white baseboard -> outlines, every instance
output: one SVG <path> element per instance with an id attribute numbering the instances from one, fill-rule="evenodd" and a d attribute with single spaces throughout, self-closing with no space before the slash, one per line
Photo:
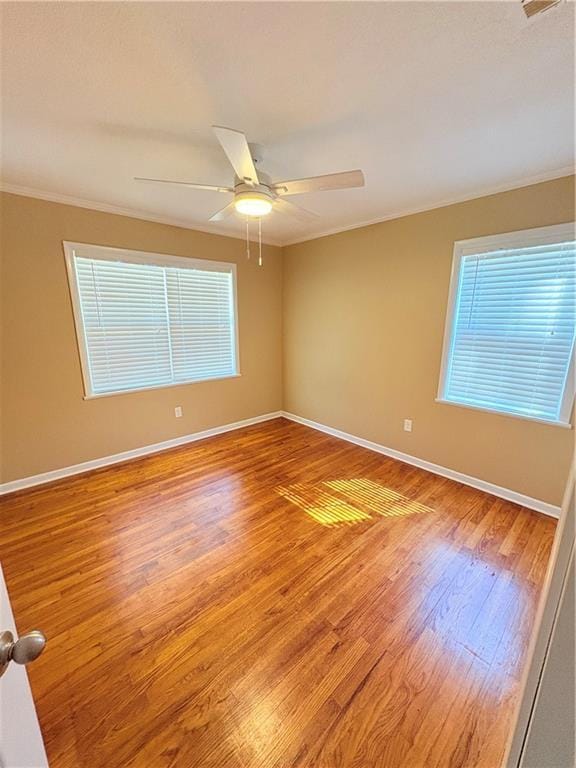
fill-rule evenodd
<path id="1" fill-rule="evenodd" d="M 560 507 L 551 504 L 490 483 L 485 481 L 404 453 L 325 425 L 310 420 L 288 412 L 282 412 L 282 416 L 287 419 L 387 456 L 472 487 L 485 492 L 558 519 L 560 513 Z"/>
<path id="2" fill-rule="evenodd" d="M 81 463 L 12 481 L 0 485 L 0 495 L 55 481 L 67 477 L 147 455 L 220 434 L 281 417 L 283 412 L 279 411 L 250 418 L 168 440 Z"/>
<path id="3" fill-rule="evenodd" d="M 472 487 L 558 519 L 561 508 L 548 503 L 421 459 L 339 430 L 284 411 L 277 411 L 198 432 L 154 444 L 39 474 L 0 484 L 0 495 L 32 487 L 147 455 L 213 436 L 277 418 L 282 417 L 387 456 Z"/>

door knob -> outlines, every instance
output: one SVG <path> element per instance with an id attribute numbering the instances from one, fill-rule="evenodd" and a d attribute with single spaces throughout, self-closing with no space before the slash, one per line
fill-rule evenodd
<path id="1" fill-rule="evenodd" d="M 43 633 L 37 630 L 31 631 L 21 636 L 18 640 L 14 640 L 13 634 L 8 630 L 0 631 L 0 678 L 5 671 L 10 661 L 20 664 L 27 664 L 37 658 L 42 652 L 46 644 L 46 639 Z"/>

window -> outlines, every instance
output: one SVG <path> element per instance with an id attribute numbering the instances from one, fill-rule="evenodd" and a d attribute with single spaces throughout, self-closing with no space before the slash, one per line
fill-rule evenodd
<path id="1" fill-rule="evenodd" d="M 574 224 L 542 228 L 455 243 L 455 250 L 439 392 L 440 401 L 560 424 L 568 425 L 574 394 L 574 374 L 576 250 Z"/>
<path id="2" fill-rule="evenodd" d="M 238 375 L 235 270 L 233 264 L 131 251 L 65 242 L 64 246 L 80 352 L 86 397 L 173 385 Z"/>

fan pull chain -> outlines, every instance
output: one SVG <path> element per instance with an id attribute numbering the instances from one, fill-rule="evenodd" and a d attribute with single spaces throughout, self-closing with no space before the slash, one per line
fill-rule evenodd
<path id="1" fill-rule="evenodd" d="M 249 261 L 250 257 L 250 249 L 249 228 L 249 221 L 250 220 L 246 219 L 246 242 L 247 258 Z"/>
<path id="2" fill-rule="evenodd" d="M 259 256 L 258 263 L 261 267 L 263 263 L 262 258 L 262 247 L 261 226 L 261 220 L 259 217 L 258 222 L 258 236 L 259 252 Z"/>

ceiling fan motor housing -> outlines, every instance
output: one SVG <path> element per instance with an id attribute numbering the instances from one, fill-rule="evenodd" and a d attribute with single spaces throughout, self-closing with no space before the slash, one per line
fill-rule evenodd
<path id="1" fill-rule="evenodd" d="M 274 196 L 272 192 L 271 187 L 266 184 L 262 184 L 250 185 L 240 180 L 236 180 L 234 187 L 234 191 L 235 197 L 241 195 L 257 197 L 260 196 L 264 196 L 268 198 L 273 199 Z"/>

